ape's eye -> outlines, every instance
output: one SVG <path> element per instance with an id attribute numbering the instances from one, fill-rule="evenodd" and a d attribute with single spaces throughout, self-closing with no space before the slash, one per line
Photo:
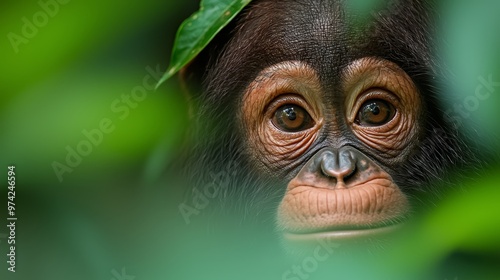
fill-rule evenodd
<path id="1" fill-rule="evenodd" d="M 391 120 L 395 116 L 396 110 L 393 105 L 385 101 L 377 99 L 366 101 L 362 106 L 359 111 L 357 116 L 356 123 L 362 126 L 380 126 L 385 124 Z"/>
<path id="2" fill-rule="evenodd" d="M 296 132 L 310 128 L 313 124 L 312 118 L 305 109 L 297 105 L 284 105 L 277 109 L 272 120 L 272 122 L 277 128 L 286 132 Z"/>

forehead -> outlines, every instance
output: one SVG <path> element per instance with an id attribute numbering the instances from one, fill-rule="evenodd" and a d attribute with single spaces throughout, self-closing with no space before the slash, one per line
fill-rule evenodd
<path id="1" fill-rule="evenodd" d="M 258 1 L 250 8 L 248 13 L 241 19 L 239 31 L 236 35 L 234 42 L 237 44 L 246 42 L 247 46 L 244 50 L 247 55 L 242 57 L 267 58 L 261 62 L 267 64 L 273 64 L 285 61 L 302 61 L 307 62 L 315 68 L 321 65 L 329 65 L 334 68 L 338 65 L 346 64 L 349 55 L 350 35 L 348 31 L 345 9 L 339 1 L 270 1 Z"/>
<path id="2" fill-rule="evenodd" d="M 227 35 L 228 41 L 222 44 L 215 45 L 214 51 L 218 58 L 210 68 L 213 76 L 208 78 L 213 88 L 224 91 L 224 85 L 228 85 L 227 93 L 238 91 L 235 87 L 247 85 L 265 68 L 286 61 L 300 61 L 310 65 L 317 73 L 324 88 L 339 88 L 342 70 L 353 61 L 363 57 L 377 57 L 396 63 L 412 77 L 412 70 L 417 76 L 427 66 L 423 65 L 431 60 L 427 56 L 428 45 L 426 29 L 428 25 L 426 8 L 422 1 L 416 0 L 405 1 L 400 5 L 390 5 L 397 8 L 378 7 L 380 9 L 367 14 L 360 20 L 360 14 L 346 7 L 345 1 L 329 0 L 254 0 L 240 16 Z M 232 83 L 227 83 L 229 78 Z"/>

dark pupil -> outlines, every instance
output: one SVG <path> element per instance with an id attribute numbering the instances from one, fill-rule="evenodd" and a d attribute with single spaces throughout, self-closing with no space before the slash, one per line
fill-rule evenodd
<path id="1" fill-rule="evenodd" d="M 369 105 L 367 109 L 374 115 L 379 115 L 381 111 L 380 108 L 377 103 L 373 103 Z"/>
<path id="2" fill-rule="evenodd" d="M 296 120 L 297 116 L 295 111 L 294 108 L 290 107 L 285 109 L 283 110 L 285 111 L 283 111 L 288 119 L 291 121 L 292 121 Z"/>
<path id="3" fill-rule="evenodd" d="M 303 130 L 309 128 L 311 124 L 311 120 L 309 114 L 302 107 L 295 105 L 285 105 L 276 110 L 276 111 L 272 121 L 275 126 L 280 129 L 287 132 L 295 132 Z"/>
<path id="4" fill-rule="evenodd" d="M 380 100 L 375 100 L 367 102 L 363 105 L 361 110 L 358 116 L 358 122 L 360 125 L 371 126 L 381 125 L 386 123 L 390 120 L 394 113 L 394 109 L 391 105 L 384 101 Z"/>

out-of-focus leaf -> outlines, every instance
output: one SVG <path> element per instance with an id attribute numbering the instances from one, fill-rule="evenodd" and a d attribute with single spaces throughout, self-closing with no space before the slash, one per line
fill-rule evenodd
<path id="1" fill-rule="evenodd" d="M 448 257 L 457 252 L 465 252 L 478 255 L 487 255 L 500 251 L 500 242 L 498 238 L 500 231 L 500 218 L 498 214 L 500 210 L 498 202 L 500 198 L 500 190 L 497 186 L 500 179 L 498 171 L 498 166 L 494 166 L 489 172 L 485 172 L 481 178 L 466 182 L 467 192 L 453 194 L 441 203 L 439 207 L 426 215 L 418 222 L 408 227 L 400 243 L 396 244 L 394 252 L 388 255 L 388 259 L 383 259 L 381 263 L 398 263 L 393 272 L 403 275 L 413 274 L 417 275 L 423 271 L 430 271 Z"/>
<path id="2" fill-rule="evenodd" d="M 195 13 L 182 23 L 177 33 L 169 67 L 167 71 L 159 82 L 157 87 L 174 75 L 200 53 L 221 30 L 248 4 L 252 1 L 250 0 L 202 0 L 199 11 Z"/>

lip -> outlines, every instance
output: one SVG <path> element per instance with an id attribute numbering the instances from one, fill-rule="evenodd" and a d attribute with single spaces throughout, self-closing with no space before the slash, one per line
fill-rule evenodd
<path id="1" fill-rule="evenodd" d="M 317 240 L 324 239 L 342 241 L 351 241 L 368 238 L 374 238 L 390 234 L 402 228 L 404 224 L 396 224 L 392 225 L 383 227 L 371 228 L 355 229 L 337 230 L 320 232 L 308 233 L 296 233 L 286 232 L 283 234 L 285 239 L 289 241 L 296 242 L 304 242 Z"/>
<path id="2" fill-rule="evenodd" d="M 350 236 L 367 235 L 371 233 L 384 232 L 383 227 L 389 229 L 405 216 L 407 207 L 407 200 L 398 190 L 395 186 L 387 187 L 382 183 L 372 181 L 364 186 L 339 189 L 318 188 L 300 185 L 292 188 L 281 202 L 278 213 L 278 223 L 280 229 L 295 236 L 306 236 L 310 234 L 330 232 L 333 236 L 337 235 Z"/>

